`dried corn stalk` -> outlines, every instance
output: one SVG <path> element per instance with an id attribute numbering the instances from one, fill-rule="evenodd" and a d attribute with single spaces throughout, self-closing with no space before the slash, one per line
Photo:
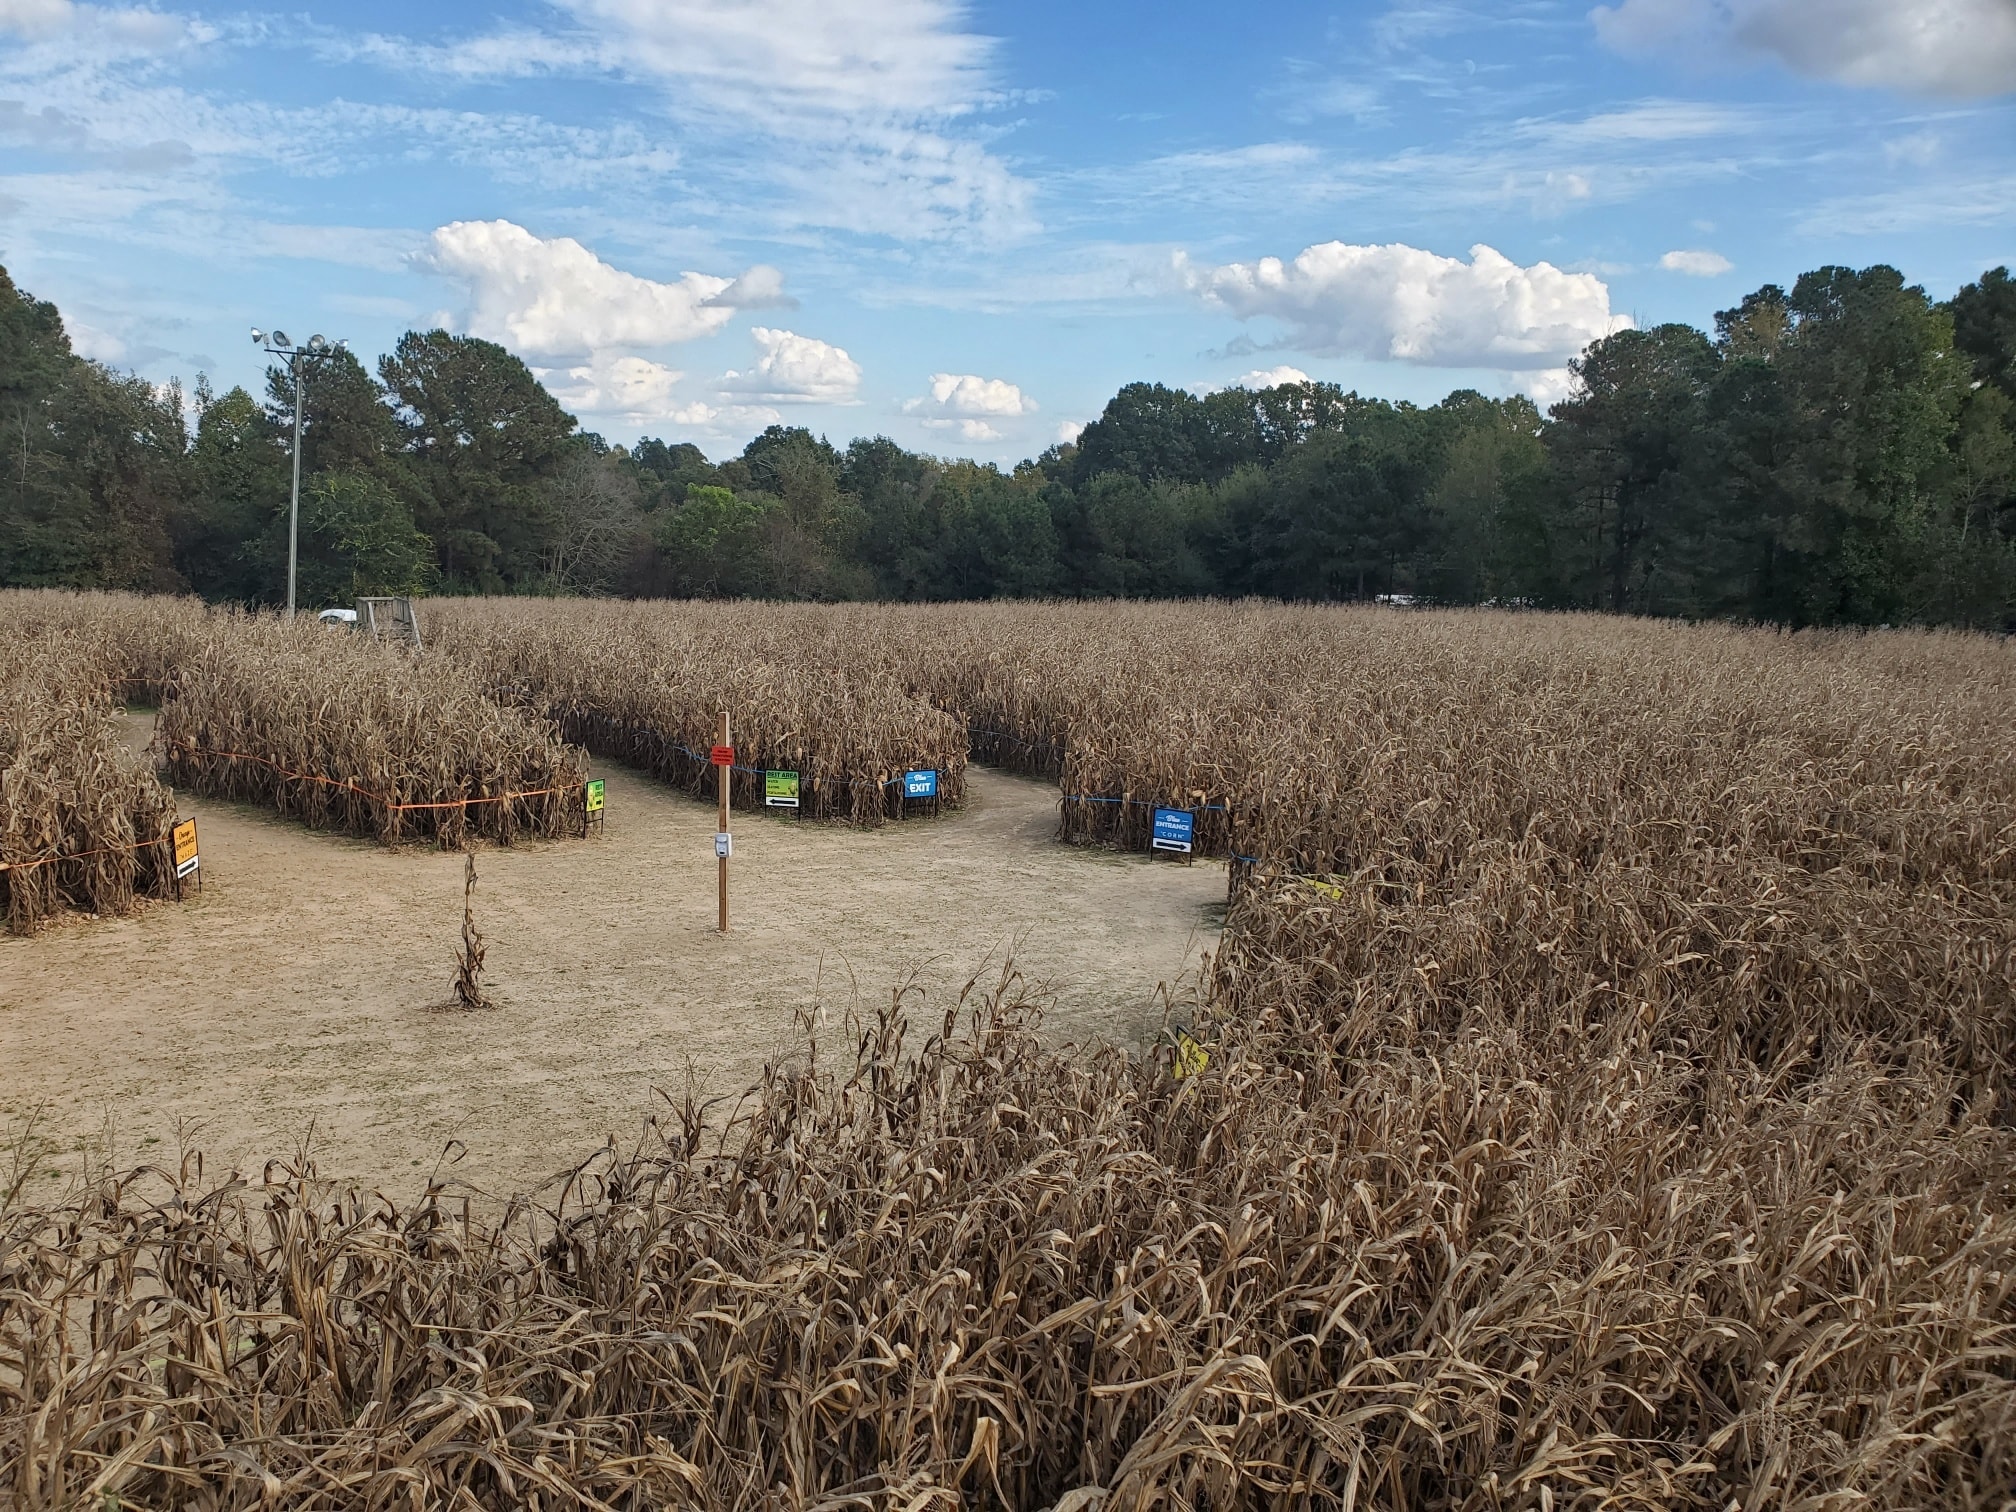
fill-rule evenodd
<path id="1" fill-rule="evenodd" d="M 176 666 L 158 730 L 169 771 L 177 782 L 201 794 L 262 803 L 314 827 L 372 835 L 385 845 L 424 839 L 453 848 L 478 835 L 507 844 L 522 834 L 549 837 L 581 833 L 585 757 L 544 720 L 490 700 L 471 673 L 452 661 L 300 621 L 213 614 L 206 635 Z"/>
<path id="2" fill-rule="evenodd" d="M 147 759 L 130 747 L 115 699 L 133 686 L 123 630 L 129 613 L 159 622 L 179 612 L 129 595 L 0 592 L 0 619 L 10 630 L 0 638 L 0 902 L 10 929 L 22 933 L 67 908 L 100 913 L 126 913 L 138 896 L 168 896 L 175 890 L 170 837 L 176 814 L 172 793 L 157 780 Z M 156 641 L 170 640 L 155 623 Z"/>

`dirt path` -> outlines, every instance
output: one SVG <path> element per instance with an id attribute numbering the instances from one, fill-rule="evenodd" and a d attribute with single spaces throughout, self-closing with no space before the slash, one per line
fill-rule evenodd
<path id="1" fill-rule="evenodd" d="M 794 1008 L 876 1001 L 912 976 L 942 1003 L 977 971 L 991 980 L 1005 954 L 1058 995 L 1049 1027 L 1058 1038 L 1135 1041 L 1158 1024 L 1157 984 L 1177 982 L 1216 941 L 1225 872 L 1081 850 L 1055 843 L 1055 787 L 973 767 L 962 814 L 869 832 L 738 813 L 733 934 L 714 933 L 713 810 L 619 767 L 597 766 L 609 785 L 605 838 L 478 851 L 477 915 L 499 1011 L 474 1016 L 426 1011 L 445 997 L 461 918 L 462 856 L 423 850 L 388 852 L 370 843 L 313 832 L 260 810 L 177 795 L 183 813 L 200 821 L 204 892 L 123 920 L 71 920 L 29 939 L 0 938 L 0 1132 L 36 1113 L 70 1167 L 114 1141 L 114 1161 L 174 1157 L 180 1129 L 194 1129 L 211 1171 L 291 1153 L 310 1130 L 323 1172 L 409 1190 L 453 1138 L 469 1147 L 454 1174 L 494 1193 L 532 1185 L 613 1134 L 627 1143 L 658 1088 L 683 1089 L 689 1067 L 710 1090 L 740 1089 L 791 1036 Z"/>

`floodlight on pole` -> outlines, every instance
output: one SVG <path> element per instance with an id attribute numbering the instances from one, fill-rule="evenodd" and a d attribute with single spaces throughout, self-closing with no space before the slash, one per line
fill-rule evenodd
<path id="1" fill-rule="evenodd" d="M 252 338 L 270 354 L 286 362 L 292 384 L 294 401 L 292 467 L 292 483 L 290 499 L 286 617 L 292 621 L 296 611 L 298 552 L 298 521 L 299 513 L 304 390 L 308 372 L 338 349 L 347 350 L 347 343 L 340 341 L 333 346 L 320 334 L 313 335 L 305 347 L 295 347 L 283 331 L 262 332 L 256 325 L 252 330 Z"/>

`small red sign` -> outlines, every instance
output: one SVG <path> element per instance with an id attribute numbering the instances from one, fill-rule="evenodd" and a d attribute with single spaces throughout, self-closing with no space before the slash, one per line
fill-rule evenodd
<path id="1" fill-rule="evenodd" d="M 710 748 L 710 763 L 715 766 L 730 767 L 734 765 L 735 754 L 733 746 L 725 745 L 715 745 Z"/>

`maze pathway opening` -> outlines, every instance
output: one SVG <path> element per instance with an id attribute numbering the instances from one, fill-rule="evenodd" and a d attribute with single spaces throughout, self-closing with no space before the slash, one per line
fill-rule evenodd
<path id="1" fill-rule="evenodd" d="M 919 1038 L 974 974 L 991 983 L 1009 953 L 1025 977 L 1055 990 L 1051 1038 L 1136 1043 L 1160 1026 L 1159 985 L 1179 986 L 1216 942 L 1225 893 L 1225 869 L 1058 844 L 1054 785 L 974 767 L 963 812 L 868 832 L 768 815 L 736 815 L 735 931 L 715 935 L 713 809 L 617 766 L 597 765 L 608 786 L 604 837 L 477 850 L 476 922 L 488 944 L 485 981 L 499 1008 L 474 1016 L 428 1010 L 446 999 L 462 917 L 462 856 L 320 834 L 258 809 L 177 795 L 200 823 L 205 884 L 201 895 L 123 919 L 69 920 L 28 939 L 0 938 L 0 1133 L 36 1114 L 61 1170 L 112 1147 L 116 1163 L 174 1158 L 179 1138 L 205 1150 L 207 1170 L 233 1165 L 250 1173 L 309 1138 L 324 1174 L 411 1190 L 453 1139 L 467 1147 L 453 1174 L 498 1194 L 538 1183 L 612 1135 L 627 1145 L 661 1089 L 681 1094 L 690 1071 L 707 1093 L 739 1092 L 793 1036 L 793 1010 L 821 1001 L 833 1019 L 853 1000 L 868 1008 L 911 981 L 929 993 Z M 145 743 L 151 722 L 134 715 L 133 739 Z"/>

